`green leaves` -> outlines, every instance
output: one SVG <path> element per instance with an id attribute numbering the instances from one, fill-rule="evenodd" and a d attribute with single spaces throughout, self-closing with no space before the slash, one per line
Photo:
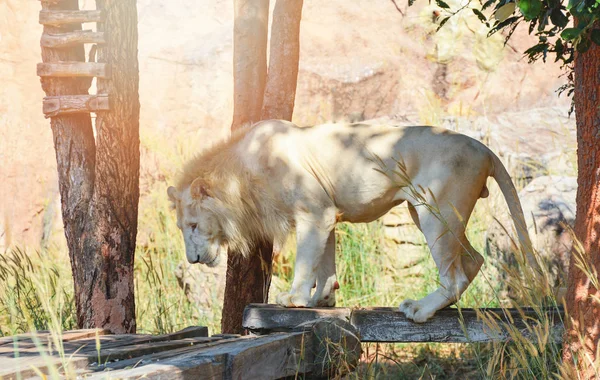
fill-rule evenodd
<path id="1" fill-rule="evenodd" d="M 500 7 L 495 13 L 495 19 L 501 22 L 505 21 L 508 17 L 512 15 L 516 7 L 516 3 L 512 2 L 510 2 Z"/>
<path id="2" fill-rule="evenodd" d="M 561 35 L 560 35 L 562 39 L 567 41 L 571 41 L 577 38 L 581 34 L 581 30 L 577 28 L 567 28 L 562 31 Z"/>
<path id="3" fill-rule="evenodd" d="M 472 10 L 475 15 L 477 16 L 480 21 L 484 23 L 487 22 L 487 19 L 485 15 L 479 10 L 475 8 L 472 9 Z"/>
<path id="4" fill-rule="evenodd" d="M 526 20 L 532 20 L 537 18 L 541 11 L 542 7 L 542 0 L 520 0 L 518 4 L 520 10 Z"/>
<path id="5" fill-rule="evenodd" d="M 450 7 L 447 3 L 441 0 L 436 0 L 436 4 L 441 8 L 445 9 L 449 9 Z"/>
<path id="6" fill-rule="evenodd" d="M 560 8 L 554 8 L 550 14 L 550 18 L 553 24 L 558 27 L 563 28 L 567 25 L 569 20 L 565 14 L 564 14 Z"/>

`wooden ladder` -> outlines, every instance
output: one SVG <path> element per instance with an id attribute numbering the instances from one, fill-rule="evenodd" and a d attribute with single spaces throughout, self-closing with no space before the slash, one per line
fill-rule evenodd
<path id="1" fill-rule="evenodd" d="M 98 31 L 84 30 L 75 30 L 64 33 L 51 33 L 45 27 L 41 39 L 41 47 L 51 49 L 63 49 L 84 44 L 95 44 L 90 51 L 88 62 L 70 61 L 48 61 L 44 58 L 44 62 L 37 65 L 37 75 L 42 78 L 89 78 L 89 86 L 94 77 L 104 79 L 110 78 L 110 68 L 108 64 L 96 62 L 96 55 L 97 49 L 102 47 L 106 43 L 104 31 L 100 31 L 102 25 L 98 25 Z M 72 95 L 46 96 L 43 101 L 43 112 L 46 118 L 54 117 L 67 114 L 109 111 L 110 105 L 108 93 L 90 95 Z M 72 24 L 91 23 L 102 23 L 106 17 L 102 10 L 53 10 L 43 9 L 39 15 L 39 22 L 46 27 L 59 27 Z M 40 0 L 44 3 L 56 4 L 64 0 Z"/>

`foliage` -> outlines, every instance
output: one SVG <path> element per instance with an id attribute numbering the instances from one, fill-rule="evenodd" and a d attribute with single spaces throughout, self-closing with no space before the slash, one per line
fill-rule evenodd
<path id="1" fill-rule="evenodd" d="M 470 0 L 463 1 L 458 9 L 454 10 L 445 2 L 441 0 L 435 0 L 437 6 L 441 8 L 443 13 L 440 17 L 439 28 L 443 27 L 450 18 L 461 11 L 469 9 L 489 28 L 489 36 L 502 32 L 505 37 L 506 44 L 520 24 L 527 25 L 529 34 L 537 37 L 537 42 L 524 52 L 531 63 L 540 59 L 545 62 L 549 58 L 553 58 L 555 62 L 560 62 L 566 72 L 567 83 L 558 89 L 559 94 L 566 91 L 568 96 L 573 95 L 573 60 L 576 52 L 584 53 L 594 44 L 600 45 L 600 31 L 597 27 L 600 16 L 600 0 L 487 0 L 476 5 Z"/>

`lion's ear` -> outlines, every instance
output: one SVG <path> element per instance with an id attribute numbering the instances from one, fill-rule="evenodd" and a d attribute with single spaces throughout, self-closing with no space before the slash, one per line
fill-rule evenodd
<path id="1" fill-rule="evenodd" d="M 179 193 L 175 187 L 171 186 L 169 186 L 167 190 L 167 193 L 170 200 L 174 202 L 178 200 L 179 200 Z"/>
<path id="2" fill-rule="evenodd" d="M 176 203 L 179 199 L 179 193 L 175 187 L 171 186 L 169 188 L 168 186 L 167 192 L 170 202 L 170 207 L 171 209 L 175 209 L 175 205 Z"/>
<path id="3" fill-rule="evenodd" d="M 192 199 L 199 200 L 205 197 L 210 197 L 211 195 L 210 187 L 204 179 L 198 178 L 191 183 L 190 188 L 190 192 Z"/>

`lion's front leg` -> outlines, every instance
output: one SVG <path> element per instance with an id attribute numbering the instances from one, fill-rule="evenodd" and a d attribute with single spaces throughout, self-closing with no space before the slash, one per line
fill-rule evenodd
<path id="1" fill-rule="evenodd" d="M 335 230 L 330 232 L 326 245 L 325 250 L 317 269 L 316 289 L 312 297 L 311 306 L 328 307 L 332 307 L 336 305 L 335 292 L 339 287 L 336 277 L 335 256 Z"/>
<path id="2" fill-rule="evenodd" d="M 297 242 L 297 252 L 293 283 L 290 291 L 279 294 L 276 298 L 276 302 L 280 305 L 287 307 L 302 307 L 313 306 L 311 299 L 311 290 L 317 278 L 318 269 L 326 246 L 330 231 L 326 229 L 319 228 L 317 224 L 302 220 L 296 224 Z"/>

